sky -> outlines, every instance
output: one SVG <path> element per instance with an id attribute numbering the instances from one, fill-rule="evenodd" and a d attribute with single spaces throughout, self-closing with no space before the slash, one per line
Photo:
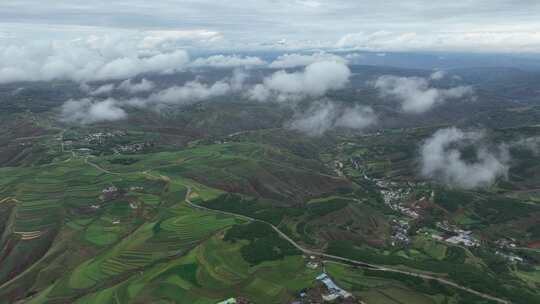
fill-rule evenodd
<path id="1" fill-rule="evenodd" d="M 540 53 L 540 0 L 471 0 L 449 1 L 415 0 L 358 1 L 342 0 L 231 0 L 227 1 L 191 0 L 163 0 L 159 1 L 135 0 L 43 0 L 37 1 L 17 0 L 0 2 L 0 43 L 4 45 L 19 44 L 40 41 L 61 41 L 79 39 L 94 35 L 101 36 L 105 35 L 140 38 L 151 37 L 145 42 L 149 44 L 167 40 L 179 47 L 188 49 L 223 50 L 283 50 L 320 49 L 384 51 L 426 51 L 512 53 Z"/>

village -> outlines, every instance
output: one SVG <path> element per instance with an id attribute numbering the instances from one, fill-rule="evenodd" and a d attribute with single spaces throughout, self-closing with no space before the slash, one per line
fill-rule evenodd
<path id="1" fill-rule="evenodd" d="M 383 197 L 384 203 L 389 206 L 392 210 L 396 211 L 402 214 L 404 218 L 392 220 L 393 233 L 392 240 L 393 238 L 392 246 L 397 244 L 406 245 L 410 243 L 409 234 L 410 223 L 420 218 L 422 209 L 416 204 L 411 207 L 405 206 L 401 203 L 411 198 L 412 189 L 416 186 L 408 183 L 406 188 L 401 188 L 397 182 L 389 182 L 382 180 L 377 180 L 376 183 L 378 187 L 382 189 L 380 192 Z M 441 222 L 437 222 L 436 226 L 439 230 L 430 229 L 430 231 L 420 228 L 416 233 L 422 233 L 434 240 L 444 242 L 455 245 L 463 245 L 467 247 L 476 247 L 480 246 L 480 241 L 474 237 L 472 231 L 462 229 L 445 221 Z M 434 193 L 432 192 L 429 200 L 433 200 Z M 429 198 L 423 197 L 419 201 L 427 200 Z"/>
<path id="2" fill-rule="evenodd" d="M 75 151 L 81 155 L 92 155 L 96 153 L 105 152 L 118 155 L 123 154 L 133 154 L 142 152 L 145 150 L 155 146 L 155 143 L 147 140 L 139 141 L 132 143 L 126 138 L 129 135 L 126 131 L 118 130 L 106 132 L 96 132 L 87 134 L 79 138 L 75 138 L 63 139 L 63 146 L 67 150 Z"/>
<path id="3" fill-rule="evenodd" d="M 301 290 L 297 295 L 295 300 L 292 301 L 288 304 L 318 304 L 329 303 L 352 304 L 360 304 L 364 303 L 358 300 L 349 292 L 341 288 L 331 279 L 327 273 L 322 273 L 315 278 L 315 285 L 311 288 Z M 253 302 L 243 297 L 234 297 L 218 302 L 215 304 L 252 304 Z"/>
<path id="4" fill-rule="evenodd" d="M 375 182 L 379 188 L 385 204 L 389 206 L 392 210 L 399 212 L 404 217 L 391 220 L 392 228 L 392 246 L 408 246 L 411 242 L 410 235 L 411 222 L 417 220 L 422 217 L 422 210 L 416 203 L 409 207 L 405 206 L 401 203 L 409 200 L 412 190 L 416 185 L 409 183 L 404 187 L 395 182 L 389 182 L 378 178 Z M 417 235 L 422 235 L 434 241 L 446 243 L 450 245 L 461 246 L 473 248 L 482 246 L 482 242 L 474 235 L 473 231 L 463 229 L 446 221 L 435 222 L 435 228 L 420 227 L 415 233 Z M 502 257 L 510 264 L 521 263 L 525 263 L 525 259 L 510 251 L 517 248 L 515 240 L 509 239 L 501 239 L 492 244 L 498 249 L 494 251 L 495 254 Z M 426 200 L 429 198 L 423 197 L 419 201 Z M 433 191 L 429 200 L 433 200 Z"/>

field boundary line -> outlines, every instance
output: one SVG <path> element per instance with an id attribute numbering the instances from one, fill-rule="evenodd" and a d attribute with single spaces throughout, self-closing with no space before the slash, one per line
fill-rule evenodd
<path id="1" fill-rule="evenodd" d="M 428 280 L 433 280 L 438 282 L 470 293 L 491 301 L 503 304 L 511 304 L 512 302 L 471 289 L 446 279 L 410 271 L 406 271 L 384 266 L 372 264 L 361 261 L 333 255 L 328 254 L 308 249 L 303 247 L 293 240 L 273 224 L 247 216 L 230 212 L 213 209 L 195 204 L 190 200 L 190 195 L 192 190 L 192 186 L 186 186 L 187 189 L 184 200 L 190 207 L 211 212 L 218 213 L 231 216 L 249 221 L 258 221 L 271 226 L 273 230 L 277 232 L 280 236 L 304 254 L 322 257 L 332 260 L 337 260 L 357 266 L 367 268 L 378 271 L 392 272 L 420 278 Z M 85 163 L 92 166 L 102 172 L 115 175 L 122 175 L 122 173 L 113 172 L 103 168 L 96 164 L 88 161 L 88 156 L 85 160 Z M 150 175 L 148 171 L 142 171 L 139 173 Z"/>
<path id="2" fill-rule="evenodd" d="M 419 273 L 401 270 L 378 265 L 372 264 L 357 260 L 342 257 L 311 250 L 303 247 L 297 243 L 271 223 L 246 216 L 230 212 L 213 209 L 202 206 L 192 203 L 189 197 L 191 193 L 191 187 L 188 186 L 186 191 L 185 202 L 190 206 L 197 209 L 228 215 L 243 219 L 250 221 L 259 221 L 271 226 L 273 230 L 277 232 L 280 236 L 304 254 L 322 257 L 332 260 L 337 260 L 357 266 L 371 269 L 377 271 L 392 272 L 420 278 L 428 280 L 433 280 L 438 282 L 470 293 L 491 301 L 503 304 L 511 304 L 510 301 L 495 297 L 472 289 L 442 278 Z"/>

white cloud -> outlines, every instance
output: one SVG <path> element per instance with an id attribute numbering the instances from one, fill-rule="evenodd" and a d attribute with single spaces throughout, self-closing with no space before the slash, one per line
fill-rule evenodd
<path id="1" fill-rule="evenodd" d="M 243 67 L 262 66 L 267 65 L 265 61 L 257 57 L 232 55 L 233 56 L 218 55 L 214 55 L 206 58 L 198 58 L 189 64 L 192 67 L 207 67 L 224 68 Z"/>
<path id="2" fill-rule="evenodd" d="M 251 100 L 265 101 L 271 99 L 280 101 L 295 100 L 308 97 L 321 97 L 331 90 L 341 89 L 348 83 L 351 73 L 347 65 L 341 62 L 329 61 L 323 61 L 310 64 L 303 71 L 290 73 L 285 71 L 278 71 L 269 76 L 264 79 L 262 84 L 257 85 L 250 90 L 247 95 Z"/>
<path id="3" fill-rule="evenodd" d="M 345 109 L 340 116 L 336 119 L 335 124 L 336 127 L 340 127 L 358 130 L 363 129 L 377 122 L 377 117 L 372 108 L 363 106 L 356 105 L 355 107 Z"/>
<path id="4" fill-rule="evenodd" d="M 23 39 L 34 40 L 39 37 L 52 38 L 66 37 L 71 38 L 88 33 L 136 32 L 145 29 L 160 29 L 140 34 L 145 38 L 138 46 L 148 48 L 176 46 L 184 48 L 192 48 L 220 50 L 287 49 L 328 49 L 335 46 L 338 39 L 343 47 L 388 51 L 420 50 L 425 51 L 474 51 L 516 53 L 540 51 L 540 24 L 537 17 L 540 6 L 539 1 L 529 0 L 516 1 L 502 0 L 433 1 L 423 0 L 352 1 L 334 0 L 318 1 L 308 0 L 244 1 L 234 0 L 223 2 L 205 0 L 191 1 L 162 1 L 149 3 L 141 0 L 120 1 L 42 0 L 37 3 L 26 0 L 0 1 L 0 39 Z"/>
<path id="5" fill-rule="evenodd" d="M 136 39 L 104 36 L 89 36 L 88 38 L 68 41 L 54 41 L 46 43 L 28 43 L 21 45 L 14 45 L 0 46 L 0 83 L 4 83 L 20 81 L 32 81 L 69 80 L 84 82 L 99 80 L 126 79 L 144 73 L 158 73 L 182 69 L 189 61 L 189 56 L 185 50 L 146 50 L 138 48 Z"/>
<path id="6" fill-rule="evenodd" d="M 224 81 L 219 81 L 211 85 L 204 84 L 197 81 L 191 81 L 182 86 L 174 86 L 153 94 L 148 98 L 150 103 L 156 103 L 184 105 L 220 96 L 223 96 L 230 93 L 232 89 L 230 84 Z"/>
<path id="7" fill-rule="evenodd" d="M 219 32 L 206 30 L 162 30 L 160 31 L 147 31 L 139 45 L 144 48 L 149 49 L 154 49 L 158 47 L 163 48 L 167 48 L 176 47 L 187 42 L 212 43 L 219 41 L 223 39 L 223 35 Z"/>
<path id="8" fill-rule="evenodd" d="M 430 76 L 430 80 L 435 80 L 435 81 L 444 79 L 446 77 L 447 73 L 444 71 L 440 70 L 433 72 Z"/>
<path id="9" fill-rule="evenodd" d="M 381 96 L 394 98 L 401 102 L 402 110 L 408 113 L 423 113 L 434 107 L 435 105 L 443 103 L 450 99 L 456 99 L 473 96 L 473 92 L 472 88 L 468 86 L 460 86 L 448 89 L 440 89 L 432 87 L 427 79 L 418 77 L 401 77 L 386 75 L 378 78 L 373 84 L 380 92 Z"/>
<path id="10" fill-rule="evenodd" d="M 88 77 L 92 80 L 115 79 L 123 79 L 130 78 L 143 73 L 156 72 L 173 72 L 183 68 L 189 61 L 189 57 L 186 51 L 178 50 L 168 53 L 163 53 L 146 57 L 132 55 L 132 56 L 116 58 L 113 60 L 108 62 L 96 69 L 94 75 L 85 75 L 82 77 Z"/>
<path id="11" fill-rule="evenodd" d="M 94 96 L 108 95 L 112 93 L 114 91 L 115 87 L 115 85 L 113 84 L 107 84 L 100 86 L 94 90 L 90 90 L 89 95 Z"/>
<path id="12" fill-rule="evenodd" d="M 247 93 L 246 95 L 249 99 L 259 101 L 265 101 L 269 100 L 272 96 L 272 92 L 265 85 L 261 84 L 257 84 L 251 88 Z"/>
<path id="13" fill-rule="evenodd" d="M 456 128 L 440 129 L 430 138 L 425 142 L 421 148 L 421 169 L 422 175 L 428 178 L 432 178 L 451 186 L 467 189 L 489 186 L 498 178 L 507 176 L 509 168 L 508 164 L 509 158 L 505 146 L 499 146 L 496 151 L 489 151 L 487 147 L 481 142 L 484 140 L 484 134 L 477 132 L 464 132 Z M 476 148 L 476 159 L 472 162 L 464 160 L 458 147 L 465 143 L 472 145 Z"/>
<path id="14" fill-rule="evenodd" d="M 509 26 L 495 29 L 487 26 L 472 32 L 465 28 L 458 31 L 434 32 L 424 30 L 420 31 L 399 32 L 397 31 L 383 31 L 351 33 L 345 35 L 340 38 L 336 44 L 336 47 L 341 48 L 372 51 L 426 51 L 462 52 L 519 53 L 537 53 L 540 49 L 540 32 L 537 27 L 531 30 L 513 29 Z"/>
<path id="15" fill-rule="evenodd" d="M 288 128 L 302 132 L 310 136 L 320 136 L 331 129 L 338 128 L 345 128 L 355 130 L 361 130 L 377 122 L 377 118 L 374 112 L 371 108 L 357 105 L 353 107 L 340 107 L 331 102 L 316 102 L 309 107 L 305 112 L 297 113 L 293 119 L 287 125 Z"/>
<path id="16" fill-rule="evenodd" d="M 147 78 L 143 78 L 140 83 L 132 83 L 131 79 L 126 80 L 121 83 L 118 87 L 118 89 L 125 91 L 129 93 L 133 94 L 150 91 L 154 89 L 155 87 L 155 83 L 146 79 Z"/>
<path id="17" fill-rule="evenodd" d="M 291 54 L 285 54 L 280 56 L 269 65 L 270 68 L 282 69 L 287 68 L 291 68 L 305 66 L 309 65 L 316 62 L 327 61 L 333 61 L 345 64 L 347 64 L 347 60 L 340 56 L 328 53 L 322 52 L 310 54 L 299 54 L 295 53 Z"/>
<path id="18" fill-rule="evenodd" d="M 96 122 L 118 120 L 127 117 L 126 107 L 134 107 L 146 109 L 160 110 L 164 106 L 183 106 L 210 99 L 238 92 L 244 88 L 244 82 L 247 76 L 242 70 L 235 70 L 231 77 L 223 79 L 212 84 L 203 83 L 197 80 L 186 83 L 180 86 L 174 86 L 154 92 L 143 98 L 138 97 L 125 99 L 115 99 L 109 98 L 105 100 L 100 100 L 92 98 L 86 98 L 79 100 L 70 100 L 64 103 L 62 110 L 61 120 L 68 122 L 84 124 L 88 124 Z M 148 91 L 154 89 L 154 84 L 149 81 L 142 79 L 140 83 L 133 83 L 129 80 L 122 82 L 117 88 L 134 93 Z M 88 84 L 82 84 L 80 89 L 92 95 L 105 95 L 103 94 L 96 94 L 96 91 L 109 92 L 109 86 L 113 89 L 115 85 L 105 85 L 94 91 Z"/>
<path id="19" fill-rule="evenodd" d="M 61 120 L 65 122 L 83 124 L 88 124 L 107 121 L 114 121 L 127 118 L 127 114 L 123 109 L 118 106 L 118 101 L 110 98 L 102 101 L 95 100 L 90 98 L 85 98 L 80 100 L 70 100 L 63 104 L 61 111 Z"/>
<path id="20" fill-rule="evenodd" d="M 317 105 L 313 106 L 304 113 L 298 114 L 296 116 L 288 125 L 290 129 L 299 131 L 306 134 L 310 136 L 320 136 L 333 127 L 334 121 L 336 114 L 336 110 L 334 104 L 325 104 L 323 105 Z"/>

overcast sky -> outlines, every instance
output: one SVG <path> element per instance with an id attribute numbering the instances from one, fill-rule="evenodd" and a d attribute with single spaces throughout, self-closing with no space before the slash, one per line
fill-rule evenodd
<path id="1" fill-rule="evenodd" d="M 91 35 L 124 35 L 146 33 L 150 31 L 155 35 L 173 40 L 180 37 L 182 47 L 241 50 L 278 48 L 282 49 L 325 48 L 400 51 L 420 50 L 425 51 L 454 51 L 536 53 L 540 51 L 540 0 L 469 0 L 449 1 L 415 0 L 356 1 L 348 0 L 223 0 L 162 0 L 158 1 L 138 0 L 16 0 L 0 2 L 0 42 L 5 43 L 20 43 L 39 40 L 59 40 L 79 38 Z"/>

